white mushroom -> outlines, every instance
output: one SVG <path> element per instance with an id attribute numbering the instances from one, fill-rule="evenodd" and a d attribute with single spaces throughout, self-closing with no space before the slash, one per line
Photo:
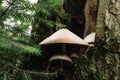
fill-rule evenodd
<path id="1" fill-rule="evenodd" d="M 53 61 L 54 60 L 63 60 L 68 61 L 72 63 L 74 62 L 66 55 L 54 55 L 56 56 L 52 56 L 49 60 L 49 62 Z"/>
<path id="2" fill-rule="evenodd" d="M 41 45 L 50 44 L 61 43 L 74 44 L 76 44 L 86 46 L 87 46 L 88 48 L 89 44 L 83 40 L 78 36 L 67 29 L 61 29 L 59 30 L 47 38 L 38 44 Z"/>
<path id="3" fill-rule="evenodd" d="M 88 42 L 90 45 L 90 46 L 94 46 L 95 38 L 95 32 L 93 32 L 91 33 L 84 38 L 84 41 Z"/>

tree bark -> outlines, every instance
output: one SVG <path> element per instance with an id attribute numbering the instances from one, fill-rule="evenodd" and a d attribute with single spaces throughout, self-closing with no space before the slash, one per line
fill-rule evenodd
<path id="1" fill-rule="evenodd" d="M 103 43 L 105 39 L 105 25 L 104 21 L 105 17 L 105 12 L 107 8 L 108 10 L 108 6 L 110 1 L 109 0 L 103 1 L 105 0 L 99 0 L 99 3 L 98 14 L 96 26 L 96 41 L 97 45 L 99 45 L 103 44 Z"/>
<path id="2" fill-rule="evenodd" d="M 98 43 L 100 45 L 102 41 L 104 42 L 110 40 L 110 39 L 113 35 L 114 39 L 117 39 L 119 43 L 120 29 L 120 0 L 109 0 L 103 1 L 105 0 L 100 0 L 99 3 L 98 15 L 96 29 L 96 43 Z"/>
<path id="3" fill-rule="evenodd" d="M 96 27 L 95 29 L 96 25 L 97 15 L 99 0 L 87 0 L 84 11 L 85 17 L 85 26 L 84 37 L 91 33 L 91 32 L 95 32 Z"/>

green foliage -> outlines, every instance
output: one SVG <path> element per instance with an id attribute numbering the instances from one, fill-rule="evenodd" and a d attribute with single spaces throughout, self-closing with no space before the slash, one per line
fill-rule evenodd
<path id="1" fill-rule="evenodd" d="M 38 3 L 33 5 L 29 4 L 28 0 L 11 0 L 11 2 L 15 2 L 9 6 L 11 7 L 4 8 L 2 5 L 2 1 L 0 1 L 0 80 L 44 80 L 46 79 L 53 80 L 57 77 L 57 73 L 48 73 L 32 71 L 28 71 L 21 69 L 20 70 L 20 66 L 23 66 L 23 62 L 27 59 L 29 59 L 30 55 L 35 55 L 40 56 L 42 51 L 41 50 L 39 46 L 40 45 L 33 44 L 31 37 L 33 38 L 34 43 L 38 43 L 49 35 L 53 33 L 57 29 L 66 27 L 65 21 L 68 17 L 68 14 L 64 12 L 63 7 L 63 1 L 65 0 L 38 0 Z M 114 36 L 115 31 L 113 25 L 113 29 L 109 31 L 106 35 L 106 41 L 104 45 L 100 46 L 96 46 L 89 49 L 88 54 L 82 54 L 80 58 L 75 62 L 75 67 L 74 76 L 75 80 L 120 80 L 120 76 L 119 78 L 120 72 L 120 54 L 118 54 L 118 50 L 119 46 L 118 41 L 119 40 L 118 36 Z M 15 24 L 15 27 L 11 27 L 10 25 L 5 25 L 4 23 L 7 19 L 11 19 L 11 18 L 15 19 L 11 21 L 17 23 L 18 20 L 22 23 L 20 24 Z M 32 36 L 26 36 L 24 32 L 28 27 L 28 26 L 32 24 L 33 26 L 33 32 Z M 26 12 L 28 11 L 32 12 L 29 14 Z M 43 64 L 38 64 L 41 65 Z"/>
<path id="2" fill-rule="evenodd" d="M 41 0 L 40 2 L 39 0 L 36 6 L 36 10 L 35 12 L 33 26 L 34 24 L 33 33 L 35 35 L 31 36 L 33 37 L 33 41 L 37 43 L 38 43 L 44 39 L 57 30 L 61 28 L 65 28 L 66 26 L 65 20 L 67 20 L 68 16 L 68 15 L 65 11 L 64 13 L 63 4 L 64 0 Z M 37 36 L 39 37 L 36 37 Z"/>
<path id="3" fill-rule="evenodd" d="M 39 45 L 33 44 L 31 41 L 31 37 L 26 35 L 25 32 L 25 31 L 32 22 L 33 21 L 33 17 L 35 6 L 31 5 L 28 1 L 24 0 L 8 0 L 8 2 L 10 1 L 9 6 L 7 7 L 3 7 L 2 5 L 2 1 L 0 1 L 0 80 L 8 80 L 10 76 L 13 76 L 15 74 L 10 72 L 15 69 L 12 68 L 12 70 L 9 66 L 7 70 L 5 69 L 4 71 L 4 69 L 8 64 L 12 64 L 13 66 L 17 68 L 21 66 L 25 60 L 29 58 L 31 56 L 29 55 L 34 55 L 41 56 L 41 51 Z M 13 26 L 11 26 L 9 22 L 13 22 L 16 24 Z M 31 13 L 32 14 L 28 14 L 27 11 L 30 11 Z M 8 24 L 3 23 L 6 21 L 10 21 L 6 23 Z M 16 80 L 18 78 L 14 78 L 12 79 Z M 12 77 L 10 79 L 11 80 L 12 78 Z"/>
<path id="4" fill-rule="evenodd" d="M 18 54 L 22 54 L 22 53 L 32 53 L 32 54 L 41 55 L 40 53 L 42 53 L 40 52 L 39 48 L 35 48 L 36 47 L 28 46 L 28 45 L 21 44 L 22 43 L 14 42 L 14 41 L 5 41 L 5 40 L 4 41 L 3 40 L 0 40 L 0 47 L 2 51 L 2 49 L 5 51 L 8 50 L 8 51 L 15 52 L 17 48 L 18 50 L 20 50 L 20 51 L 18 51 Z M 15 49 L 14 49 L 15 48 Z M 15 50 L 15 51 L 14 50 Z"/>
<path id="5" fill-rule="evenodd" d="M 63 6 L 64 0 L 47 0 L 48 4 L 54 7 L 55 9 L 56 6 L 60 6 L 61 8 L 62 4 Z"/>
<path id="6" fill-rule="evenodd" d="M 117 30 L 116 31 L 114 27 L 115 25 L 111 27 L 111 29 L 106 31 L 106 40 L 105 41 L 106 43 L 104 47 L 111 52 L 114 53 L 118 52 L 120 44 L 118 43 L 120 40 L 119 32 Z M 119 30 L 119 29 L 118 28 L 118 30 Z"/>
<path id="7" fill-rule="evenodd" d="M 41 53 L 39 49 L 34 47 L 28 46 L 23 46 L 23 48 L 26 52 L 31 53 L 33 53 L 37 55 L 41 55 Z"/>
<path id="8" fill-rule="evenodd" d="M 29 4 L 28 0 L 11 0 L 10 6 L 6 7 L 1 6 L 2 5 L 2 1 L 0 1 L 0 38 L 0 80 L 33 80 L 37 73 L 37 77 L 41 78 L 42 80 L 46 78 L 45 78 L 47 74 L 46 73 L 42 73 L 30 71 L 26 71 L 21 69 L 19 71 L 19 67 L 22 66 L 24 61 L 28 59 L 29 59 L 30 55 L 35 55 L 39 56 L 41 55 L 41 51 L 39 45 L 33 44 L 32 39 L 31 41 L 31 36 L 27 36 L 25 35 L 25 31 L 31 23 L 32 23 L 36 24 L 32 27 L 36 28 L 39 23 L 44 23 L 48 28 L 52 28 L 56 26 L 63 27 L 61 26 L 66 26 L 60 22 L 56 22 L 56 19 L 52 20 L 52 18 L 56 18 L 58 15 L 58 18 L 63 18 L 63 16 L 61 16 L 65 13 L 61 13 L 57 6 L 58 6 L 59 2 L 57 2 L 57 3 L 51 0 L 51 1 L 48 0 L 44 1 L 44 0 L 40 3 L 35 5 Z M 4 24 L 4 21 L 10 20 L 11 18 L 14 19 L 9 22 L 15 22 L 15 23 L 14 27 L 8 24 Z M 50 79 L 52 79 L 54 75 L 54 74 L 49 73 L 51 74 L 46 77 Z M 49 4 L 48 3 L 51 5 L 47 8 L 45 7 Z M 19 20 L 20 24 L 16 24 Z M 52 6 L 53 2 L 56 3 L 53 5 Z M 28 13 L 30 10 L 31 14 Z M 49 1 L 47 3 L 46 5 L 46 1 Z M 39 21 L 34 21 L 34 20 L 38 20 Z M 59 15 L 56 14 L 60 13 L 59 14 Z M 51 10 L 53 9 L 54 11 Z M 35 16 L 34 14 L 35 12 Z"/>
<path id="9" fill-rule="evenodd" d="M 90 49 L 88 53 L 89 54 L 82 54 L 80 58 L 76 61 L 75 67 L 75 71 L 74 75 L 77 79 L 84 80 L 118 80 L 120 79 L 119 74 L 120 76 L 120 68 L 118 67 L 119 65 L 120 58 L 120 54 L 116 53 L 114 53 L 106 52 L 104 48 L 96 47 L 96 46 L 92 48 L 90 48 Z"/>
<path id="10" fill-rule="evenodd" d="M 81 55 L 81 56 L 76 62 L 75 70 L 75 74 L 76 78 L 83 80 L 119 80 L 120 78 L 120 66 L 119 68 L 120 62 L 119 45 L 120 45 L 119 41 L 120 37 L 117 35 L 120 35 L 116 33 L 119 33 L 115 30 L 115 26 L 110 27 L 113 28 L 108 30 L 107 29 L 105 36 L 106 36 L 106 40 L 103 42 L 105 43 L 100 46 L 96 45 L 95 46 L 90 48 L 88 52 L 88 54 L 85 54 Z"/>
<path id="11" fill-rule="evenodd" d="M 8 42 L 4 42 L 4 44 L 1 40 L 0 45 L 0 46 L 6 49 L 10 48 L 10 43 Z"/>
<path id="12" fill-rule="evenodd" d="M 25 1 L 25 0 L 11 0 L 11 2 L 9 3 L 10 5 L 7 7 L 4 8 L 3 6 L 1 10 L 1 14 L 0 15 L 1 15 L 0 20 L 1 18 L 9 18 L 11 16 L 14 18 L 22 20 L 22 21 L 27 21 L 26 19 L 29 19 L 31 17 L 31 15 L 28 15 L 26 14 L 26 11 L 28 11 L 28 10 L 34 10 L 34 6 L 29 4 L 28 1 Z M 4 13 L 3 16 L 2 13 Z M 31 20 L 32 20 L 32 17 Z M 1 4 L 3 4 L 1 3 Z M 14 3 L 12 4 L 12 3 Z M 9 7 L 9 6 L 11 6 Z M 6 11 L 6 10 L 8 10 Z M 9 1 L 8 1 L 9 2 Z M 24 3 L 24 4 L 23 3 Z M 7 9 L 8 8 L 8 9 Z M 29 21 L 30 21 L 30 20 Z"/>
<path id="13" fill-rule="evenodd" d="M 64 12 L 64 10 L 63 12 L 61 8 L 64 6 L 62 6 L 63 4 L 63 0 L 47 0 L 39 2 L 37 7 L 35 7 L 39 10 L 36 11 L 35 17 L 35 21 L 36 19 L 42 21 L 44 21 L 42 22 L 46 24 L 51 22 L 55 24 L 52 25 L 56 24 L 56 18 L 58 17 L 59 18 L 66 19 L 67 17 L 67 13 Z M 49 27 L 49 25 L 45 26 L 48 27 Z M 39 5 L 40 4 L 42 5 Z"/>
<path id="14" fill-rule="evenodd" d="M 9 79 L 16 80 L 39 80 L 37 79 L 42 80 L 47 80 L 45 79 L 51 80 L 55 80 L 53 79 L 57 78 L 57 73 L 56 72 L 52 73 L 50 73 L 38 72 L 32 71 L 19 70 L 15 70 L 18 71 L 14 74 L 13 73 L 8 71 L 7 73 L 6 71 L 0 72 L 0 79 L 5 80 L 11 80 Z M 16 69 L 12 69 L 14 70 Z"/>

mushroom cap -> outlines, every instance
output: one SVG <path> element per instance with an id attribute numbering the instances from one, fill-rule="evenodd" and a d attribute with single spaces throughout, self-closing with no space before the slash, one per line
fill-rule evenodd
<path id="1" fill-rule="evenodd" d="M 89 43 L 94 43 L 95 41 L 95 32 L 93 32 L 89 34 L 84 38 L 84 42 L 85 41 Z"/>
<path id="2" fill-rule="evenodd" d="M 63 60 L 68 61 L 72 63 L 74 62 L 66 55 L 54 55 L 56 56 L 52 56 L 49 60 L 49 62 L 53 61 L 54 60 Z"/>
<path id="3" fill-rule="evenodd" d="M 47 38 L 38 44 L 41 45 L 50 44 L 61 43 L 72 44 L 76 44 L 81 45 L 88 46 L 90 45 L 78 36 L 73 33 L 67 29 L 61 29 L 59 30 Z"/>
<path id="4" fill-rule="evenodd" d="M 77 53 L 73 53 L 69 56 L 72 58 L 73 57 L 74 58 L 78 58 L 79 57 Z"/>

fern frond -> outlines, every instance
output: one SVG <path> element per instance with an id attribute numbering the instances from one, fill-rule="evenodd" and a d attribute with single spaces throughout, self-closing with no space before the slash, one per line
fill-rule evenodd
<path id="1" fill-rule="evenodd" d="M 4 40 L 0 39 L 0 48 L 3 52 L 7 50 L 7 51 L 11 51 L 11 53 L 17 51 L 17 54 L 29 53 L 37 55 L 41 55 L 41 52 L 38 47 L 37 49 L 36 47 L 27 45 L 17 42 L 6 40 Z M 16 51 L 16 49 L 17 49 L 17 50 Z"/>

